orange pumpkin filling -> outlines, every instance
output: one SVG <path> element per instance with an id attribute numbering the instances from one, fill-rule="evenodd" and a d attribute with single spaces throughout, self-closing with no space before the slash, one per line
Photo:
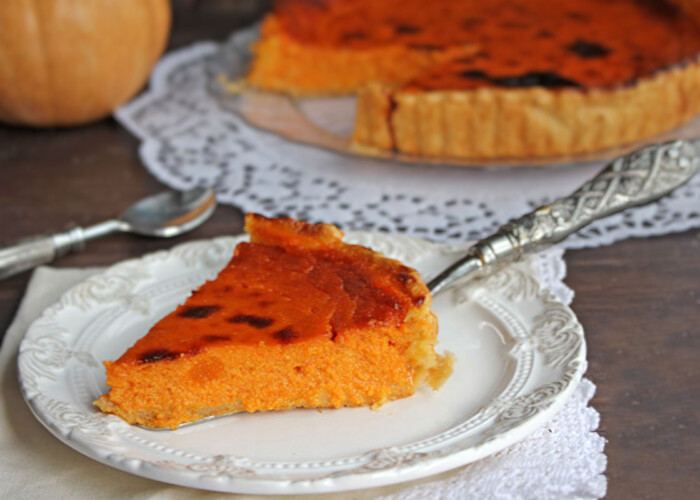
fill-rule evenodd
<path id="1" fill-rule="evenodd" d="M 246 221 L 252 242 L 239 244 L 232 259 L 215 280 L 202 285 L 183 305 L 161 320 L 117 361 L 106 363 L 110 392 L 95 402 L 102 410 L 116 414 L 128 421 L 154 427 L 172 427 L 208 416 L 235 411 L 262 411 L 303 407 L 378 406 L 389 400 L 410 395 L 425 381 L 437 388 L 449 374 L 452 360 L 435 355 L 437 324 L 430 307 L 430 294 L 414 270 L 362 247 L 342 243 L 340 231 L 329 225 L 311 225 L 289 219 L 271 220 L 249 214 Z"/>
<path id="2" fill-rule="evenodd" d="M 264 87 L 280 87 L 287 77 L 288 90 L 315 93 L 335 90 L 315 86 L 316 75 L 332 68 L 335 88 L 355 80 L 354 74 L 364 70 L 355 66 L 337 68 L 327 60 L 316 60 L 313 67 L 298 69 L 306 61 L 274 57 L 279 75 L 264 74 L 268 56 L 265 37 L 275 35 L 311 51 L 322 49 L 335 52 L 335 57 L 363 56 L 381 58 L 392 48 L 408 53 L 421 51 L 429 59 L 455 64 L 431 66 L 429 61 L 422 61 L 429 68 L 413 67 L 412 56 L 407 60 L 377 62 L 377 66 L 405 65 L 404 70 L 376 69 L 378 78 L 370 76 L 358 85 L 379 81 L 395 84 L 405 84 L 416 78 L 410 86 L 423 89 L 462 89 L 488 85 L 514 87 L 545 86 L 607 87 L 629 83 L 695 57 L 700 51 L 700 26 L 695 19 L 673 2 L 661 0 L 493 0 L 488 1 L 442 0 L 427 2 L 420 0 L 384 1 L 364 0 L 277 0 L 273 16 L 268 18 L 250 77 L 251 81 Z M 293 75 L 286 71 L 285 65 L 298 66 Z"/>

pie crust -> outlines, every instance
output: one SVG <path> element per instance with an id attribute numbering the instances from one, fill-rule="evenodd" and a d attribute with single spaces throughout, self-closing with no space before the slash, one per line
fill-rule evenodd
<path id="1" fill-rule="evenodd" d="M 646 139 L 678 127 L 700 113 L 700 63 L 694 62 L 684 67 L 675 68 L 642 80 L 633 86 L 616 89 L 592 89 L 585 91 L 567 89 L 554 92 L 539 87 L 515 90 L 482 88 L 471 91 L 396 92 L 379 85 L 371 85 L 359 91 L 355 127 L 352 139 L 354 149 L 372 154 L 384 150 L 395 150 L 405 153 L 426 156 L 466 158 L 514 158 L 564 156 L 598 151 Z"/>

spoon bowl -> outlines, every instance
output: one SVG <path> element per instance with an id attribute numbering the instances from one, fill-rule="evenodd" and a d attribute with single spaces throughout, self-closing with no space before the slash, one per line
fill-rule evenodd
<path id="1" fill-rule="evenodd" d="M 143 199 L 133 205 L 122 213 L 120 220 L 123 224 L 123 231 L 151 237 L 174 237 L 197 227 L 210 217 L 216 208 L 215 192 L 210 188 L 202 187 L 183 192 L 173 191 L 163 192 Z"/>

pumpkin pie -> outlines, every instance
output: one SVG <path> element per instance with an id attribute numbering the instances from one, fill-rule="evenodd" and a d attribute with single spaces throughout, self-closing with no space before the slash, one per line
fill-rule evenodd
<path id="1" fill-rule="evenodd" d="M 425 2 L 420 0 L 278 0 L 272 13 L 265 19 L 248 77 L 250 85 L 300 95 L 358 93 L 353 147 L 370 152 L 393 151 L 427 156 L 469 158 L 514 158 L 570 155 L 600 150 L 644 139 L 679 126 L 700 112 L 700 2 L 693 0 L 440 0 Z"/>
<path id="2" fill-rule="evenodd" d="M 341 231 L 329 224 L 313 225 L 291 219 L 271 219 L 249 214 L 245 223 L 251 242 L 239 243 L 230 262 L 215 279 L 202 285 L 181 305 L 157 323 L 116 361 L 105 362 L 109 392 L 94 402 L 101 410 L 118 415 L 131 424 L 170 428 L 211 416 L 234 412 L 249 412 L 303 408 L 332 408 L 369 405 L 375 408 L 390 400 L 412 395 L 423 383 L 437 389 L 451 373 L 452 356 L 436 354 L 437 320 L 431 309 L 431 295 L 416 271 L 367 248 L 343 243 Z"/>

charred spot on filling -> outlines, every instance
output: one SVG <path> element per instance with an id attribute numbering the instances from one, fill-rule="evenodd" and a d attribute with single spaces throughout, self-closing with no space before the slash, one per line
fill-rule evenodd
<path id="1" fill-rule="evenodd" d="M 684 14 L 683 13 L 681 6 L 667 0 L 637 0 L 637 3 L 643 7 L 651 11 L 655 16 L 668 18 L 671 19 L 675 19 Z"/>
<path id="2" fill-rule="evenodd" d="M 579 12 L 572 11 L 567 13 L 567 17 L 570 19 L 580 21 L 587 21 L 591 18 L 589 16 L 583 13 Z"/>
<path id="3" fill-rule="evenodd" d="M 529 25 L 525 23 L 513 21 L 507 21 L 503 23 L 502 22 L 501 26 L 506 29 L 511 30 L 528 29 Z"/>
<path id="4" fill-rule="evenodd" d="M 355 32 L 350 32 L 342 34 L 342 41 L 345 42 L 349 42 L 359 40 L 363 40 L 367 38 L 367 36 L 364 32 L 358 31 L 353 31 Z"/>
<path id="5" fill-rule="evenodd" d="M 421 50 L 426 51 L 435 51 L 443 49 L 443 47 L 439 45 L 429 44 L 410 44 L 409 47 L 413 49 Z"/>
<path id="6" fill-rule="evenodd" d="M 521 75 L 495 78 L 492 80 L 496 85 L 506 87 L 527 87 L 538 86 L 554 88 L 557 87 L 581 87 L 576 81 L 566 78 L 554 72 L 529 72 Z"/>
<path id="7" fill-rule="evenodd" d="M 221 309 L 221 306 L 215 305 L 211 305 L 209 306 L 192 306 L 184 308 L 178 315 L 183 318 L 196 319 L 201 319 L 205 318 L 209 316 L 213 313 Z"/>
<path id="8" fill-rule="evenodd" d="M 237 315 L 227 319 L 227 322 L 237 324 L 243 323 L 259 329 L 265 328 L 271 325 L 274 321 L 274 319 L 268 317 L 264 317 L 253 315 Z"/>
<path id="9" fill-rule="evenodd" d="M 273 333 L 273 337 L 277 340 L 283 343 L 289 343 L 298 337 L 298 336 L 291 327 L 287 327 Z"/>
<path id="10" fill-rule="evenodd" d="M 139 360 L 141 364 L 173 360 L 179 358 L 180 355 L 177 353 L 167 349 L 155 349 L 153 350 L 147 351 L 139 356 Z"/>
<path id="11" fill-rule="evenodd" d="M 489 76 L 484 72 L 480 70 L 466 70 L 459 73 L 459 76 L 465 79 L 483 79 L 488 80 Z"/>
<path id="12" fill-rule="evenodd" d="M 465 29 L 471 29 L 483 24 L 484 20 L 481 18 L 476 17 L 473 17 L 465 19 L 462 23 L 462 27 Z"/>
<path id="13" fill-rule="evenodd" d="M 400 24 L 396 26 L 395 30 L 397 34 L 413 34 L 418 33 L 422 30 L 418 27 L 413 25 L 405 24 Z"/>
<path id="14" fill-rule="evenodd" d="M 405 284 L 410 283 L 415 281 L 413 277 L 407 272 L 400 272 L 396 274 L 396 276 L 397 280 L 403 284 Z"/>
<path id="15" fill-rule="evenodd" d="M 551 31 L 547 30 L 540 30 L 536 35 L 537 38 L 544 39 L 548 39 L 553 37 L 553 33 Z"/>
<path id="16" fill-rule="evenodd" d="M 518 75 L 514 75 L 501 77 L 492 77 L 485 72 L 480 70 L 467 70 L 459 73 L 459 76 L 466 79 L 478 79 L 486 81 L 496 86 L 505 87 L 528 87 L 539 86 L 551 88 L 564 87 L 580 87 L 580 84 L 573 80 L 564 77 L 554 72 L 530 72 Z"/>
<path id="17" fill-rule="evenodd" d="M 204 335 L 202 338 L 203 341 L 208 343 L 212 343 L 217 342 L 226 341 L 231 339 L 231 337 L 227 335 Z"/>
<path id="18" fill-rule="evenodd" d="M 600 58 L 604 57 L 611 53 L 612 50 L 601 44 L 581 39 L 579 39 L 565 47 L 566 49 L 576 54 L 580 57 L 585 59 Z"/>

